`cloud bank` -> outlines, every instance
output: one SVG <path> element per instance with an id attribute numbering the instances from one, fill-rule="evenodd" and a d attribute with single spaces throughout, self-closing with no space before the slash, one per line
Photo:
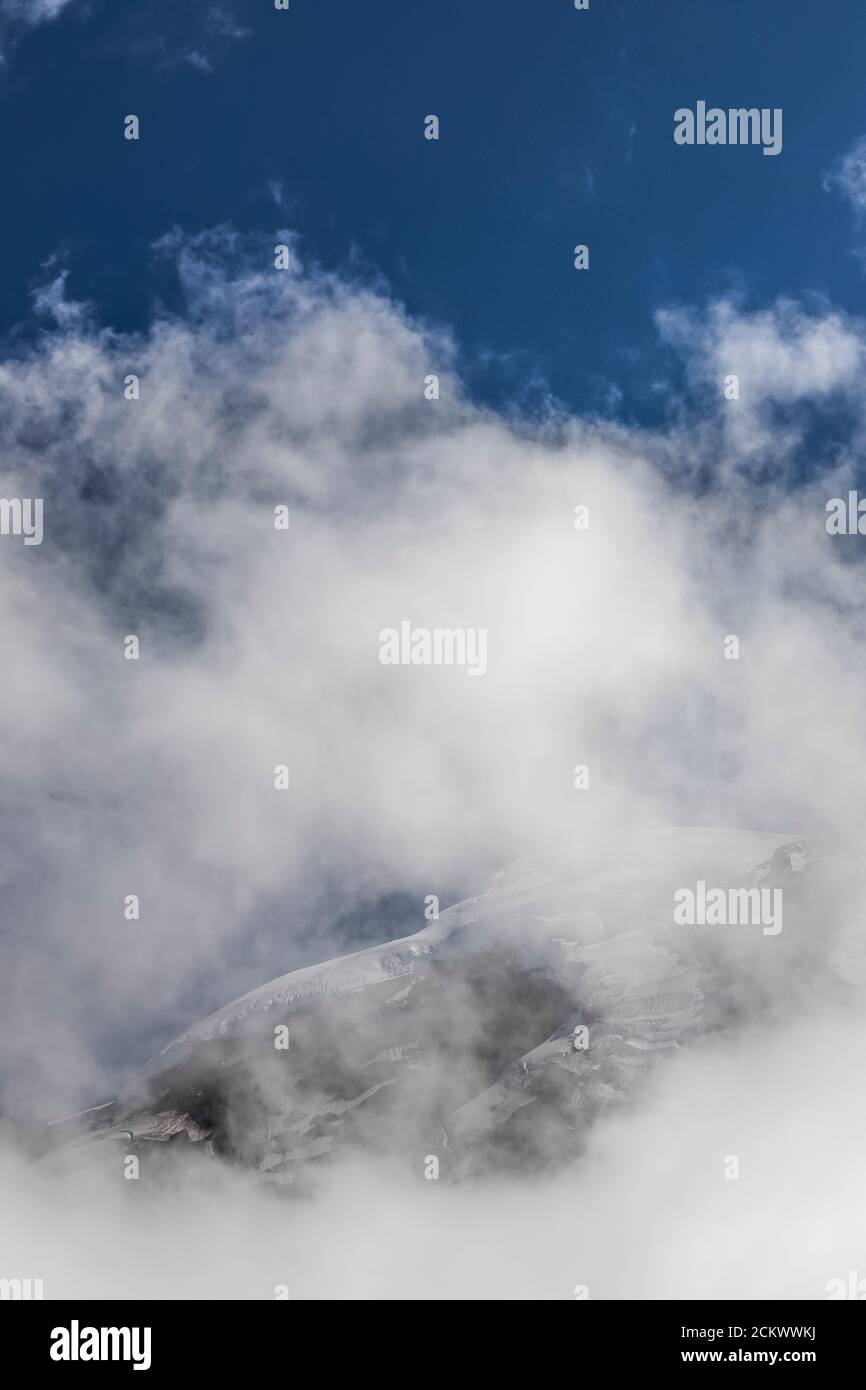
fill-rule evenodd
<path id="1" fill-rule="evenodd" d="M 288 232 L 289 270 L 275 270 L 272 246 L 222 230 L 191 240 L 173 234 L 159 250 L 177 266 L 184 311 L 157 311 L 147 333 L 124 338 L 67 298 L 62 277 L 39 294 L 44 331 L 0 364 L 0 492 L 44 499 L 44 544 L 0 538 L 0 628 L 7 665 L 0 700 L 6 747 L 3 787 L 2 1107 L 44 1119 L 108 1091 L 117 1069 L 138 1063 L 192 1019 L 270 976 L 347 949 L 358 912 L 377 941 L 423 927 L 424 895 L 478 892 L 495 869 L 532 849 L 578 847 L 603 832 L 648 825 L 719 824 L 819 835 L 856 848 L 866 802 L 862 712 L 864 579 L 857 538 L 827 536 L 825 502 L 854 486 L 862 428 L 863 325 L 826 305 L 789 302 L 754 312 L 735 300 L 659 316 L 662 344 L 685 364 L 686 388 L 664 429 L 648 431 L 551 410 L 536 420 L 507 419 L 469 399 L 459 382 L 457 346 L 446 330 L 414 322 L 382 285 L 306 265 Z M 676 1131 L 687 1166 L 710 1088 L 758 1145 L 766 1138 L 759 1104 L 775 1073 L 791 1097 L 800 1083 L 782 1039 L 682 1065 L 657 1109 L 603 1130 L 583 1181 L 612 1221 L 634 1144 L 645 1154 L 646 1203 L 674 1202 L 671 1289 L 679 1292 L 695 1262 L 690 1189 L 678 1206 L 662 1155 L 666 1123 Z M 647 1296 L 648 1261 L 626 1275 L 609 1228 L 586 1207 L 588 1258 L 553 1252 L 558 1272 L 548 1277 L 542 1240 L 523 1283 L 512 1260 L 498 1279 L 503 1227 L 491 1220 L 476 1296 L 553 1296 L 569 1280 Z M 487 630 L 488 672 L 476 680 L 458 668 L 381 665 L 380 632 L 407 620 L 418 626 Z M 393 1291 L 403 1247 L 360 1230 L 374 1289 Z M 320 1289 L 317 1226 L 311 1215 L 292 1238 L 312 1296 Z M 729 1250 L 707 1287 L 744 1293 L 745 1253 Z M 524 1212 L 553 1214 L 569 1186 L 516 1202 L 516 1241 Z M 448 1296 L 421 1260 L 406 1277 L 418 1296 Z M 226 1220 L 236 1235 L 262 1198 L 242 1189 Z M 767 1071 L 741 1095 L 737 1068 L 767 1049 Z M 816 1048 L 829 1066 L 844 1026 L 822 1021 Z M 835 1117 L 809 1163 L 848 1143 Z M 444 1221 L 459 1229 L 464 1196 L 448 1195 Z M 820 1107 L 823 1079 L 809 1072 L 809 1103 Z M 276 766 L 290 768 L 289 791 L 274 790 Z M 589 767 L 589 789 L 574 790 L 575 765 Z M 105 1233 L 128 1220 L 108 1203 Z M 139 896 L 140 920 L 125 920 L 124 901 Z M 723 379 L 738 374 L 739 398 L 725 399 Z M 332 1296 L 365 1296 L 350 1277 Z M 139 660 L 124 659 L 128 636 L 139 638 Z M 289 507 L 289 530 L 274 527 L 278 507 Z M 575 508 L 588 507 L 589 527 L 576 530 Z M 838 1240 L 822 1262 L 849 1258 Z M 503 1191 L 479 1199 L 502 1212 Z M 724 658 L 732 634 L 740 659 Z"/>

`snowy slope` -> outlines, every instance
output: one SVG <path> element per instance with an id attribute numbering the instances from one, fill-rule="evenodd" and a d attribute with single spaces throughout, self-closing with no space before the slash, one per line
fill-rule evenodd
<path id="1" fill-rule="evenodd" d="M 438 920 L 411 935 L 278 977 L 194 1024 L 153 1058 L 112 1105 L 94 1111 L 85 1125 L 84 1145 L 152 1156 L 156 1148 L 184 1146 L 229 1157 L 256 1169 L 266 1181 L 298 1182 L 308 1165 L 355 1148 L 402 1152 L 415 1165 L 434 1155 L 455 1176 L 477 1166 L 538 1164 L 579 1151 L 587 1127 L 603 1108 L 629 1099 L 653 1062 L 712 1028 L 728 1027 L 761 1011 L 765 978 L 777 997 L 779 980 L 817 972 L 842 988 L 862 980 L 862 943 L 818 937 L 809 927 L 824 864 L 821 847 L 797 835 L 681 827 L 589 846 L 567 859 L 530 855 L 496 875 L 487 890 L 442 912 Z M 716 886 L 783 888 L 787 931 L 772 939 L 749 925 L 720 931 L 673 925 L 673 893 L 701 879 Z M 275 1047 L 275 1028 L 288 1027 L 288 1048 Z"/>

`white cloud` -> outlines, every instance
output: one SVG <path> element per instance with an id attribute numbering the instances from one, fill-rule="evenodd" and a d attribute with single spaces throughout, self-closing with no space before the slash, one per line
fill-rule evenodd
<path id="1" fill-rule="evenodd" d="M 28 353 L 0 363 L 0 492 L 45 498 L 45 543 L 31 549 L 1 538 L 0 638 L 5 656 L 0 715 L 6 736 L 0 862 L 9 931 L 0 994 L 6 1100 L 64 1105 L 122 1061 L 137 1061 L 205 1008 L 307 956 L 341 949 L 330 928 L 339 911 L 390 890 L 409 889 L 421 906 L 424 893 L 481 888 L 490 870 L 536 846 L 578 844 L 606 827 L 686 821 L 822 832 L 856 842 L 865 811 L 863 562 L 825 532 L 824 500 L 852 480 L 847 454 L 834 455 L 828 476 L 784 493 L 806 440 L 808 413 L 841 396 L 851 410 L 850 457 L 862 427 L 862 325 L 834 312 L 785 304 L 751 315 L 731 304 L 660 319 L 668 346 L 686 355 L 695 388 L 739 370 L 741 401 L 709 397 L 662 432 L 573 420 L 514 426 L 464 396 L 449 335 L 414 324 L 384 290 L 306 269 L 272 270 L 272 248 L 225 232 L 163 245 L 177 259 L 188 307 L 132 339 L 99 328 L 54 285 L 39 301 L 57 322 Z M 764 1133 L 755 1116 L 776 1072 L 798 1096 L 789 1052 L 768 1034 L 769 1070 L 741 1096 L 737 1067 L 722 1057 L 689 1072 L 634 1127 L 602 1132 L 585 1181 L 613 1221 L 636 1141 L 648 1164 L 640 1229 L 680 1260 L 664 1287 L 678 1292 L 704 1258 L 689 1232 L 702 1198 L 700 1176 L 674 1201 L 678 1173 L 663 1166 L 667 1116 L 688 1152 L 703 1120 L 687 1120 L 710 1074 L 754 1153 Z M 489 674 L 477 681 L 451 669 L 382 668 L 377 634 L 407 618 L 420 625 L 488 628 Z M 492 1233 L 553 1221 L 560 1188 L 518 1206 L 512 1225 L 498 1226 L 507 1195 L 492 1193 L 477 1286 L 504 1291 L 520 1274 Z M 598 1217 L 587 1249 L 603 1288 L 644 1289 L 658 1258 L 625 1271 L 605 1263 L 609 1229 Z M 582 1281 L 568 1251 L 538 1236 L 525 1290 Z M 307 1278 L 324 1286 L 334 1270 L 315 1261 L 316 1215 L 297 1241 Z M 444 1267 L 443 1238 L 407 1197 L 431 1253 L 432 1286 Z M 762 1282 L 742 1253 L 726 1247 L 732 1275 Z M 574 763 L 591 764 L 592 795 L 573 792 Z M 668 1239 L 652 1214 L 659 1196 L 673 1203 Z M 291 765 L 291 793 L 274 793 L 273 767 Z M 141 895 L 141 922 L 122 920 L 125 894 Z M 123 661 L 125 634 L 141 636 L 141 661 Z M 290 505 L 291 531 L 274 531 L 273 506 Z M 740 635 L 741 661 L 723 660 L 723 638 Z M 223 1229 L 247 1229 L 241 1195 Z M 576 504 L 590 505 L 590 531 L 574 531 Z M 123 399 L 127 373 L 141 377 L 141 400 Z M 464 1197 L 452 1196 L 444 1219 L 459 1227 Z M 424 377 L 440 375 L 440 400 L 424 400 Z M 715 1291 L 729 1287 L 724 1263 L 705 1277 Z M 403 1237 L 395 1225 L 388 1259 L 400 1264 Z M 281 1282 L 264 1253 L 256 1277 Z M 848 1256 L 838 1240 L 815 1267 Z M 613 1166 L 604 1180 L 599 1155 L 609 1142 Z M 784 430 L 770 427 L 779 404 L 788 412 Z M 758 462 L 773 468 L 759 488 L 753 480 Z M 385 1265 L 375 1287 L 393 1287 Z"/>
<path id="2" fill-rule="evenodd" d="M 824 189 L 838 188 L 850 202 L 858 216 L 862 216 L 866 211 L 866 137 L 860 137 L 824 178 Z"/>
<path id="3" fill-rule="evenodd" d="M 680 307 L 661 310 L 655 317 L 663 341 L 674 349 L 683 362 L 690 387 L 701 392 L 704 402 L 710 402 L 718 429 L 713 435 L 714 468 L 754 474 L 770 469 L 771 475 L 783 479 L 785 462 L 795 458 L 812 420 L 811 409 L 843 404 L 858 416 L 862 416 L 862 382 L 866 348 L 863 323 L 821 302 L 809 306 L 784 298 L 768 308 L 747 312 L 733 299 L 720 299 L 701 312 Z M 725 383 L 731 375 L 737 378 L 738 399 L 725 399 Z"/>

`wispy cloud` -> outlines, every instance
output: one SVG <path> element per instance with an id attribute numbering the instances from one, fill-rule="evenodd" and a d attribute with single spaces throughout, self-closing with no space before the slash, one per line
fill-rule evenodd
<path id="1" fill-rule="evenodd" d="M 74 1 L 72 0 L 0 0 L 0 16 L 32 26 L 38 25 L 54 19 Z"/>
<path id="2" fill-rule="evenodd" d="M 240 23 L 230 5 L 218 3 L 201 8 L 166 5 L 156 26 L 157 37 L 150 36 L 153 31 L 153 14 L 149 12 L 148 37 L 141 37 L 145 14 L 120 8 L 114 12 L 106 11 L 108 19 L 116 21 L 116 27 L 106 29 L 108 44 L 116 44 L 125 51 L 151 55 L 162 67 L 189 66 L 209 76 L 219 64 L 232 43 L 249 37 L 251 31 Z M 83 17 L 89 13 L 86 0 L 0 0 L 0 44 L 7 52 L 25 31 L 54 21 L 74 5 Z M 145 8 L 152 11 L 152 4 Z"/>
<path id="3" fill-rule="evenodd" d="M 826 190 L 835 189 L 841 192 L 848 200 L 858 216 L 866 215 L 866 135 L 857 140 L 847 153 L 824 175 L 823 185 Z"/>

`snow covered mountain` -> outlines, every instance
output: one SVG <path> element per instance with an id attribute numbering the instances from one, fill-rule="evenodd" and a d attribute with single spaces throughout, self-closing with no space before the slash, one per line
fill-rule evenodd
<path id="1" fill-rule="evenodd" d="M 497 874 L 485 892 L 450 907 L 415 934 L 281 976 L 191 1026 L 153 1058 L 117 1099 L 58 1127 L 59 1148 L 49 1158 L 139 1156 L 142 1167 L 180 1149 L 215 1155 L 254 1169 L 265 1182 L 301 1185 L 309 1167 L 352 1149 L 403 1154 L 419 1171 L 434 1158 L 443 1177 L 489 1170 L 529 1170 L 578 1154 L 594 1116 L 634 1094 L 653 1062 L 705 1033 L 770 1019 L 818 987 L 844 994 L 865 980 L 862 934 L 825 920 L 827 858 L 818 843 L 782 834 L 678 828 L 591 846 L 565 861 L 542 855 L 529 856 Z M 756 922 L 675 924 L 675 892 L 700 882 L 721 890 L 779 889 L 784 907 L 784 928 L 771 936 Z"/>

